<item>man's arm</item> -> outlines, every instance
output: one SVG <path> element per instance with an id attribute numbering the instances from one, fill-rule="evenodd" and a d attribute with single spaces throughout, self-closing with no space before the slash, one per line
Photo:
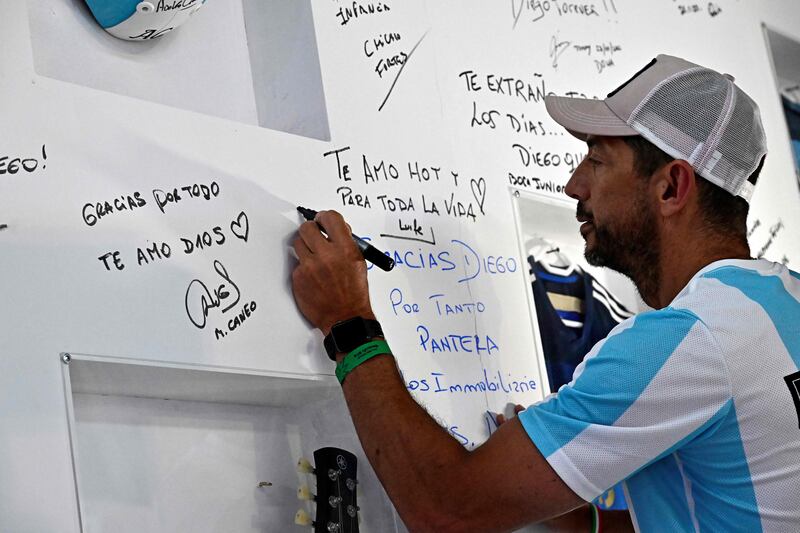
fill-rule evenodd
<path id="1" fill-rule="evenodd" d="M 593 522 L 592 512 L 588 504 L 579 507 L 570 512 L 540 523 L 540 530 L 551 532 L 573 532 L 586 530 L 586 525 Z M 635 531 L 633 527 L 629 512 L 625 510 L 605 510 L 597 508 L 602 526 L 602 530 L 617 533 L 631 533 Z M 501 412 L 495 417 L 498 427 L 508 422 L 506 418 Z M 514 413 L 518 414 L 526 409 L 518 403 L 514 408 Z"/>
<path id="2" fill-rule="evenodd" d="M 409 394 L 391 356 L 381 356 L 358 367 L 347 377 L 343 388 L 353 421 L 367 456 L 403 520 L 411 531 L 505 531 L 560 514 L 585 503 L 566 486 L 535 447 L 517 418 L 505 424 L 483 445 L 471 452 L 466 450 L 428 415 Z"/>
<path id="3" fill-rule="evenodd" d="M 343 388 L 355 427 L 370 462 L 407 527 L 413 531 L 508 531 L 526 524 L 562 514 L 584 503 L 555 473 L 530 439 L 518 419 L 504 424 L 484 445 L 469 453 L 429 416 L 409 394 L 392 357 L 382 354 L 358 366 L 346 378 Z M 350 230 L 337 212 L 320 212 L 315 222 L 303 224 L 294 245 L 300 263 L 293 274 L 293 289 L 300 311 L 326 335 L 335 322 L 356 316 L 372 317 L 364 261 L 350 236 Z M 326 230 L 327 238 L 320 231 L 320 225 Z"/>

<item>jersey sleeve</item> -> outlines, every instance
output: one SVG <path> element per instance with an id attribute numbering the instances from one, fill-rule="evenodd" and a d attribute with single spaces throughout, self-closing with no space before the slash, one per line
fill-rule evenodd
<path id="1" fill-rule="evenodd" d="M 691 312 L 668 308 L 638 315 L 621 324 L 592 349 L 576 370 L 572 381 L 553 395 L 521 412 L 520 419 L 528 435 L 556 472 L 573 491 L 587 501 L 591 501 L 617 483 L 682 446 L 723 418 L 730 408 L 731 388 L 727 368 L 718 344 L 702 321 Z"/>

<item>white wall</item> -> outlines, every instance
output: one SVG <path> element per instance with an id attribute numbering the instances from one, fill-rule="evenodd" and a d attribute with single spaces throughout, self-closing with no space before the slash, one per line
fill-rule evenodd
<path id="1" fill-rule="evenodd" d="M 716 1 L 722 12 L 712 18 L 703 2 L 701 12 L 681 15 L 675 1 L 595 0 L 597 15 L 560 14 L 552 1 L 548 12 L 525 8 L 523 2 L 384 0 L 391 10 L 344 20 L 337 13 L 347 3 L 313 2 L 312 11 L 324 104 L 316 103 L 312 113 L 328 112 L 310 125 L 296 112 L 304 133 L 330 142 L 261 128 L 251 94 L 253 79 L 227 90 L 201 80 L 191 85 L 195 100 L 213 104 L 210 109 L 176 105 L 167 99 L 169 86 L 154 80 L 160 98 L 129 97 L 109 90 L 101 70 L 95 83 L 43 74 L 37 47 L 48 42 L 36 23 L 50 15 L 38 0 L 2 0 L 0 67 L 0 157 L 38 158 L 37 170 L 0 176 L 0 251 L 0 286 L 4 299 L 0 315 L 0 531 L 79 531 L 79 518 L 60 354 L 65 352 L 156 361 L 160 364 L 329 381 L 332 369 L 319 348 L 319 337 L 299 318 L 287 286 L 292 263 L 287 245 L 298 222 L 293 205 L 343 210 L 355 230 L 411 262 L 389 273 L 370 271 L 372 299 L 414 394 L 469 448 L 489 435 L 484 412 L 502 410 L 508 402 L 530 403 L 542 397 L 523 258 L 519 251 L 508 174 L 525 175 L 557 188 L 567 182 L 570 164 L 525 166 L 514 144 L 578 160 L 584 148 L 549 121 L 541 101 L 490 91 L 487 76 L 505 77 L 558 93 L 605 94 L 660 52 L 677 54 L 732 74 L 762 107 L 771 152 L 752 204 L 753 250 L 760 250 L 772 239 L 765 257 L 799 263 L 800 198 L 761 23 L 800 40 L 800 9 L 790 0 Z M 184 299 L 193 278 L 212 286 L 224 282 L 213 261 L 223 264 L 246 302 L 257 301 L 257 311 L 236 331 L 226 327 L 232 311 L 209 308 L 208 327 L 199 330 L 188 319 Z M 231 68 L 249 61 L 244 20 L 233 17 L 213 45 L 197 36 L 209 62 Z M 149 429 L 137 434 L 135 420 L 124 418 L 109 438 L 133 448 L 146 442 L 155 458 L 167 457 L 176 441 L 162 442 Z M 108 215 L 91 227 L 81 218 L 84 204 L 112 199 L 139 191 L 147 206 Z M 91 432 L 91 413 L 129 413 L 134 405 L 170 406 L 171 401 L 80 398 L 84 430 Z M 211 200 L 187 198 L 160 211 L 151 191 L 218 182 L 222 194 Z M 554 63 L 549 51 L 553 39 L 577 45 L 615 44 L 622 49 L 599 58 L 571 48 Z M 191 423 L 239 408 L 209 404 L 208 414 L 175 402 L 185 437 L 192 438 Z M 187 39 L 221 12 L 242 6 L 212 1 L 171 42 Z M 219 227 L 227 241 L 186 255 L 180 239 Z M 423 334 L 470 336 L 472 352 L 435 351 Z M 483 303 L 486 313 L 440 316 L 430 296 L 438 294 L 452 303 Z M 138 266 L 136 248 L 167 241 L 175 253 L 169 258 Z M 340 400 L 327 423 L 341 429 L 339 440 L 357 448 Z M 99 28 L 83 23 L 71 38 L 77 46 L 106 39 Z M 363 161 L 397 170 L 399 178 L 365 180 Z M 471 124 L 474 109 L 500 111 L 497 127 Z M 340 186 L 370 197 L 369 209 L 343 203 Z M 414 212 L 384 209 L 380 196 L 414 201 Z M 364 44 L 388 32 L 401 37 L 374 54 Z M 533 132 L 513 132 L 506 113 L 537 123 Z M 378 61 L 410 53 L 407 64 L 376 73 Z M 141 49 L 136 64 L 146 67 L 167 41 Z M 298 432 L 303 449 L 313 449 L 321 439 L 315 428 Z M 98 256 L 118 250 L 126 269 L 106 268 Z M 248 240 L 237 238 L 233 225 L 244 210 L 249 218 Z M 373 505 L 375 523 L 394 523 L 387 506 Z M 510 381 L 538 383 L 536 390 L 503 392 Z M 279 427 L 287 421 L 264 409 L 265 427 Z M 406 302 L 420 304 L 419 313 L 392 304 L 399 291 Z M 468 90 L 464 71 L 473 71 L 482 90 Z M 299 88 L 306 67 L 286 65 Z M 490 339 L 497 349 L 475 353 L 474 335 L 485 346 Z M 270 454 L 269 438 L 246 452 Z M 447 214 L 451 201 L 475 216 Z M 349 169 L 350 182 L 341 174 L 332 149 Z M 130 454 L 119 454 L 117 467 L 130 470 Z M 364 464 L 366 489 L 380 491 Z M 182 471 L 192 472 L 192 455 L 183 455 Z M 250 424 L 263 411 L 242 409 Z M 57 4 L 59 9 L 82 8 L 76 0 Z M 202 71 L 204 55 L 194 55 L 191 64 Z M 232 112 L 247 104 L 249 121 Z M 105 47 L 110 63 L 120 51 Z M 594 59 L 614 61 L 600 70 Z M 462 391 L 484 381 L 485 390 Z M 228 330 L 224 338 L 215 337 L 214 328 Z M 101 472 L 87 482 L 97 489 Z M 221 436 L 213 426 L 209 439 Z"/>

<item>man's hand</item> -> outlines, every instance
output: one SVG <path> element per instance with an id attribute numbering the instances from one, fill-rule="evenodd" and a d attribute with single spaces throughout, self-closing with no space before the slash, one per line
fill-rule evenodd
<path id="1" fill-rule="evenodd" d="M 352 238 L 350 228 L 337 211 L 320 211 L 313 222 L 309 221 L 300 226 L 297 237 L 293 243 L 299 262 L 292 275 L 294 297 L 302 314 L 326 336 L 334 323 L 357 316 L 374 318 L 369 299 L 365 260 Z"/>
<path id="2" fill-rule="evenodd" d="M 498 413 L 496 416 L 496 422 L 498 427 L 506 422 L 507 420 L 504 414 Z M 523 405 L 517 403 L 514 407 L 514 414 L 517 415 L 526 409 Z"/>

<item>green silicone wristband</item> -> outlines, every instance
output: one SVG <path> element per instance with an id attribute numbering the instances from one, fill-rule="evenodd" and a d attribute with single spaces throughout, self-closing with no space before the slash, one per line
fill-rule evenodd
<path id="1" fill-rule="evenodd" d="M 335 371 L 338 381 L 342 384 L 346 376 L 355 368 L 359 365 L 375 356 L 385 354 L 390 354 L 391 352 L 387 342 L 383 340 L 376 340 L 364 344 L 347 354 L 341 362 L 337 364 Z"/>
<path id="2" fill-rule="evenodd" d="M 594 503 L 589 503 L 592 517 L 591 533 L 600 533 L 600 524 L 599 509 Z"/>

